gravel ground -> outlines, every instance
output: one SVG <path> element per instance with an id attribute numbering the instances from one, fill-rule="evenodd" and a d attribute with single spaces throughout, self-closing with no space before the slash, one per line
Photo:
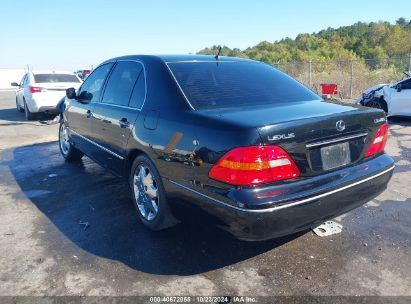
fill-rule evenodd
<path id="1" fill-rule="evenodd" d="M 311 232 L 265 242 L 249 243 L 235 240 L 214 228 L 192 223 L 183 223 L 164 232 L 154 233 L 147 231 L 137 220 L 125 182 L 105 170 L 86 158 L 79 164 L 66 164 L 60 156 L 57 141 L 57 126 L 24 121 L 24 115 L 15 110 L 14 92 L 0 92 L 0 295 L 102 295 L 106 296 L 155 295 L 233 295 L 256 296 L 289 295 L 411 295 L 411 167 L 411 120 L 390 120 L 390 138 L 386 150 L 395 159 L 397 167 L 387 191 L 369 203 L 337 219 L 343 226 L 342 233 L 328 237 L 319 237 Z"/>

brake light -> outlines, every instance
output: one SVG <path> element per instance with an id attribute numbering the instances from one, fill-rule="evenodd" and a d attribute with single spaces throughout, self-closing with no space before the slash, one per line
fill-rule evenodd
<path id="1" fill-rule="evenodd" d="M 388 124 L 384 123 L 378 130 L 373 141 L 373 142 L 365 154 L 365 157 L 368 157 L 384 150 L 387 141 L 388 135 Z"/>
<path id="2" fill-rule="evenodd" d="M 30 93 L 36 93 L 41 92 L 46 89 L 40 87 L 36 87 L 30 86 L 29 89 Z"/>
<path id="3" fill-rule="evenodd" d="M 290 156 L 282 149 L 276 146 L 251 146 L 249 147 L 239 147 L 230 151 L 223 156 L 210 171 L 209 177 L 233 185 L 255 185 L 299 177 L 300 173 L 299 170 Z"/>

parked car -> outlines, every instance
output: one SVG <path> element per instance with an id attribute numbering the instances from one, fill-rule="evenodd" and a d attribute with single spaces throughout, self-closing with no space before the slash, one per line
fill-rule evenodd
<path id="1" fill-rule="evenodd" d="M 91 70 L 79 70 L 75 72 L 76 75 L 84 81 L 91 73 Z"/>
<path id="2" fill-rule="evenodd" d="M 364 91 L 363 95 L 357 99 L 357 103 L 366 106 L 382 109 L 387 113 L 387 116 L 411 116 L 411 77 L 406 78 L 393 84 L 380 84 L 372 87 Z"/>
<path id="3" fill-rule="evenodd" d="M 383 151 L 389 131 L 383 110 L 332 102 L 326 102 L 295 80 L 271 66 L 255 61 L 237 58 L 204 56 L 147 56 L 120 57 L 108 60 L 95 69 L 78 90 L 68 88 L 59 131 L 59 145 L 62 156 L 68 161 L 79 160 L 85 154 L 98 163 L 128 180 L 134 204 L 141 222 L 153 231 L 170 227 L 186 216 L 207 216 L 212 224 L 221 227 L 242 240 L 264 240 L 308 229 L 366 203 L 385 190 L 392 174 L 395 162 Z M 187 215 L 182 208 L 194 211 Z"/>
<path id="4" fill-rule="evenodd" d="M 71 87 L 78 88 L 81 83 L 81 79 L 72 73 L 60 71 L 30 71 L 24 75 L 20 83 L 20 84 L 14 82 L 10 85 L 18 87 L 16 94 L 16 107 L 18 111 L 25 112 L 26 119 L 30 120 L 34 119 L 36 113 L 48 113 L 53 114 L 58 112 L 56 108 L 57 103 L 65 96 L 66 89 Z"/>

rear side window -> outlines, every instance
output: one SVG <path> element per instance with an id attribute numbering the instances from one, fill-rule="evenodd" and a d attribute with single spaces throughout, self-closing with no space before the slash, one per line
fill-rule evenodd
<path id="1" fill-rule="evenodd" d="M 146 82 L 145 78 L 144 69 L 143 69 L 140 74 L 134 87 L 130 101 L 129 105 L 130 107 L 139 109 L 142 107 L 145 100 L 146 94 Z"/>
<path id="2" fill-rule="evenodd" d="M 258 105 L 265 105 L 292 102 L 314 100 L 320 99 L 317 95 L 289 76 L 268 65 L 256 62 L 219 62 L 177 62 L 168 64 L 171 70 L 186 96 L 195 109 L 229 107 L 236 107 Z"/>
<path id="3" fill-rule="evenodd" d="M 73 74 L 74 75 L 68 74 L 34 74 L 34 77 L 35 83 L 53 83 L 64 82 L 78 83 L 81 81 Z"/>
<path id="4" fill-rule="evenodd" d="M 82 85 L 79 92 L 79 99 L 86 100 L 93 102 L 98 102 L 100 97 L 101 92 L 104 81 L 113 64 L 111 62 L 106 64 L 102 65 L 97 68 L 93 72 L 85 81 Z"/>
<path id="5" fill-rule="evenodd" d="M 143 72 L 143 68 L 141 64 L 137 62 L 129 61 L 118 62 L 110 76 L 105 89 L 103 98 L 102 102 L 106 103 L 124 106 L 128 106 L 132 94 L 138 79 Z"/>

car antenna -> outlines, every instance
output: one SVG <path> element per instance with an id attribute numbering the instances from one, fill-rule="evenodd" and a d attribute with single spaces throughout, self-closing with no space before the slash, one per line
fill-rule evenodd
<path id="1" fill-rule="evenodd" d="M 219 58 L 220 53 L 222 49 L 222 48 L 223 47 L 219 46 L 218 52 L 216 56 L 215 57 L 216 60 L 220 59 Z"/>

